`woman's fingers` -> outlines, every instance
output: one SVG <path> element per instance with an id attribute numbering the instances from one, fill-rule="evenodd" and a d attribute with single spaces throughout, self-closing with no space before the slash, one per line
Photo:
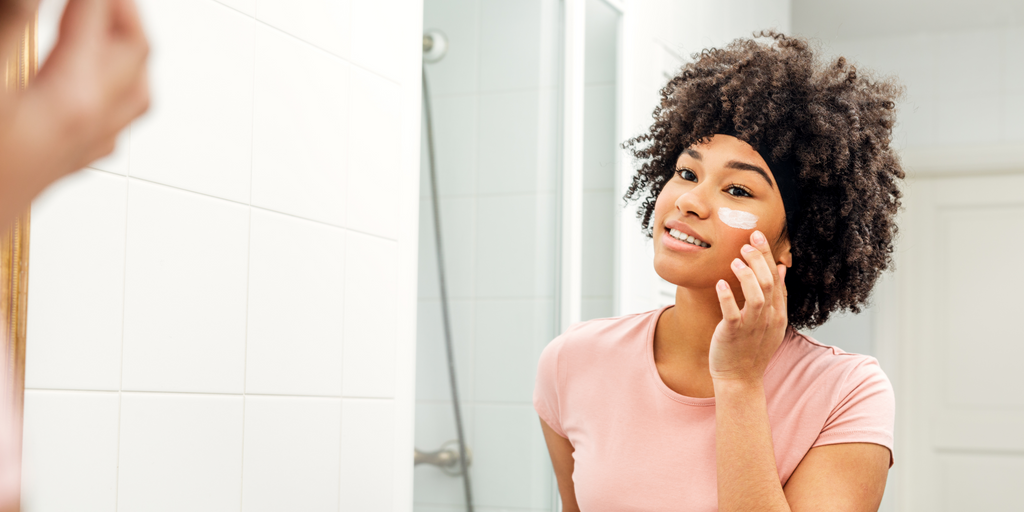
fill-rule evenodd
<path id="1" fill-rule="evenodd" d="M 737 257 L 732 263 L 731 268 L 739 280 L 745 301 L 743 310 L 747 319 L 755 319 L 760 317 L 762 309 L 765 303 L 765 297 L 760 284 L 753 270 Z"/>
<path id="2" fill-rule="evenodd" d="M 733 293 L 730 287 L 726 281 L 720 279 L 716 285 L 716 289 L 723 314 L 723 321 L 732 329 L 736 329 L 741 322 L 742 316 L 737 304 Z"/>
<path id="3" fill-rule="evenodd" d="M 775 278 L 773 272 L 773 266 L 767 262 L 764 254 L 764 250 L 748 244 L 741 247 L 741 254 L 754 273 L 763 294 L 767 301 L 773 298 L 773 290 L 775 282 Z M 770 257 L 770 248 L 768 251 L 768 257 Z"/>

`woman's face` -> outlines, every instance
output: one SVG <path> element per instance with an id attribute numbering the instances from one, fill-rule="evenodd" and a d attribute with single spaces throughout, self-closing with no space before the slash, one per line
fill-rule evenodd
<path id="1" fill-rule="evenodd" d="M 778 240 L 785 222 L 785 210 L 774 177 L 760 154 L 747 143 L 731 136 L 719 134 L 711 138 L 708 143 L 692 146 L 682 153 L 676 163 L 677 172 L 665 185 L 656 201 L 653 232 L 655 270 L 665 280 L 685 288 L 713 288 L 719 279 L 725 279 L 737 295 L 741 295 L 739 282 L 729 265 L 736 258 L 743 259 L 740 251 L 744 244 L 750 243 L 750 234 L 759 229 L 770 243 L 774 262 L 792 266 L 788 240 Z M 672 234 L 691 235 L 700 241 L 695 245 L 680 240 Z"/>

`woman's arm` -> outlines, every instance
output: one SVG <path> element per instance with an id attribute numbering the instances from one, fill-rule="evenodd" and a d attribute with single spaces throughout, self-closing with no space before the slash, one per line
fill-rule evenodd
<path id="1" fill-rule="evenodd" d="M 884 446 L 868 443 L 849 443 L 814 447 L 807 453 L 783 489 L 779 480 L 772 442 L 763 386 L 732 383 L 716 383 L 716 444 L 720 511 L 747 510 L 769 511 L 862 512 L 877 511 L 884 491 L 889 464 L 889 450 Z"/>
<path id="2" fill-rule="evenodd" d="M 560 436 L 542 420 L 540 420 L 541 425 L 557 479 L 562 505 L 563 512 L 579 512 L 580 510 L 576 500 L 572 476 L 574 465 L 573 453 L 574 449 L 569 440 Z"/>
<path id="3" fill-rule="evenodd" d="M 791 509 L 795 511 L 853 512 L 867 511 L 876 512 L 880 504 L 886 484 L 890 458 L 889 450 L 881 445 L 869 443 L 845 443 L 815 447 L 808 452 L 786 484 L 784 490 Z"/>
<path id="4" fill-rule="evenodd" d="M 783 339 L 787 323 L 786 313 L 785 266 L 774 264 L 770 249 L 761 233 L 755 231 L 750 242 L 757 251 L 742 250 L 742 254 L 749 267 L 737 258 L 733 266 L 742 288 L 745 301 L 744 309 L 740 310 L 728 284 L 723 279 L 717 289 L 724 317 L 713 335 L 709 359 L 716 399 L 716 451 L 719 511 L 724 512 L 756 510 L 784 512 L 822 511 L 853 512 L 877 510 L 888 468 L 888 450 L 882 446 L 857 443 L 842 448 L 818 447 L 809 451 L 783 490 L 776 465 L 763 381 L 763 374 L 771 355 Z"/>

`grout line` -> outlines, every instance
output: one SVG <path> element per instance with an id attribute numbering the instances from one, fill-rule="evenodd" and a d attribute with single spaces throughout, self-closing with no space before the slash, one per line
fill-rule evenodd
<path id="1" fill-rule="evenodd" d="M 336 54 L 331 51 L 317 45 L 300 37 L 290 33 L 282 29 L 272 25 L 265 21 L 255 18 L 254 19 L 256 23 L 275 31 L 323 53 L 332 58 L 337 59 L 349 65 L 360 69 L 364 71 L 394 84 L 401 88 L 404 85 L 392 78 L 383 75 L 378 72 L 368 68 L 363 65 L 353 61 L 351 55 L 347 58 Z"/>
<path id="2" fill-rule="evenodd" d="M 216 4 L 228 9 L 236 12 L 246 17 L 251 18 L 255 18 L 255 16 L 242 11 L 241 10 L 217 0 L 211 0 Z"/>
<path id="3" fill-rule="evenodd" d="M 395 397 L 383 397 L 348 395 L 324 395 L 300 394 L 254 393 L 249 392 L 237 393 L 203 392 L 199 391 L 170 391 L 148 390 L 109 390 L 87 389 L 57 388 L 25 388 L 30 391 L 48 392 L 94 393 L 105 394 L 117 393 L 122 396 L 126 394 L 133 395 L 187 395 L 221 397 L 240 397 L 244 398 L 249 396 L 258 397 L 293 398 L 326 399 L 343 399 L 381 401 L 395 400 Z"/>
<path id="4" fill-rule="evenodd" d="M 322 226 L 334 228 L 356 233 L 378 239 L 397 243 L 397 239 L 391 238 L 357 229 L 297 215 L 269 208 L 229 199 L 224 198 L 159 182 L 133 176 L 127 176 L 130 180 L 134 180 L 187 193 L 201 196 L 242 206 L 273 213 L 317 224 Z M 118 176 L 122 176 L 115 173 L 110 173 Z"/>
<path id="5" fill-rule="evenodd" d="M 131 133 L 134 123 L 130 123 L 127 128 L 128 132 L 127 165 L 126 173 L 123 177 L 125 184 L 125 212 L 124 243 L 122 265 L 122 325 L 119 372 L 118 399 L 117 445 L 116 454 L 115 483 L 115 512 L 119 509 L 120 457 L 122 415 L 123 403 L 123 377 L 124 355 L 125 322 L 127 298 L 126 294 L 127 282 L 127 273 L 128 231 L 131 182 L 129 178 L 131 167 Z"/>
<path id="6" fill-rule="evenodd" d="M 249 111 L 249 222 L 248 237 L 246 241 L 246 311 L 245 344 L 242 351 L 242 457 L 240 462 L 241 468 L 239 472 L 239 511 L 243 511 L 245 506 L 246 472 L 246 407 L 249 401 L 246 396 L 246 390 L 249 386 L 249 299 L 251 292 L 253 237 L 253 161 L 255 157 L 256 135 L 256 32 L 254 27 L 253 34 L 253 57 L 252 98 Z M 255 1 L 252 9 L 256 9 Z"/>

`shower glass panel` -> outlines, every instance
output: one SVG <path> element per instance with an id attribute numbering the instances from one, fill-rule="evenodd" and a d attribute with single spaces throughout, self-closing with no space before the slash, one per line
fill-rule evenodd
<path id="1" fill-rule="evenodd" d="M 561 2 L 554 0 L 424 0 L 424 31 L 440 31 L 448 43 L 442 59 L 424 64 L 430 104 L 448 306 L 465 444 L 473 457 L 470 469 L 474 510 L 550 511 L 556 500 L 550 463 L 531 398 L 539 353 L 557 333 L 560 195 Z M 424 136 L 420 219 L 416 429 L 415 442 L 418 451 L 432 452 L 456 446 L 457 435 L 449 379 L 437 262 L 427 140 Z M 435 465 L 423 463 L 415 467 L 414 510 L 424 512 L 467 511 L 462 479 Z"/>
<path id="2" fill-rule="evenodd" d="M 617 228 L 616 223 L 622 203 L 616 188 L 619 171 L 619 161 L 623 152 L 619 147 L 618 120 L 618 61 L 620 12 L 603 0 L 586 0 L 585 6 L 586 30 L 585 34 L 583 166 L 583 237 L 581 320 L 616 316 L 614 246 Z"/>

